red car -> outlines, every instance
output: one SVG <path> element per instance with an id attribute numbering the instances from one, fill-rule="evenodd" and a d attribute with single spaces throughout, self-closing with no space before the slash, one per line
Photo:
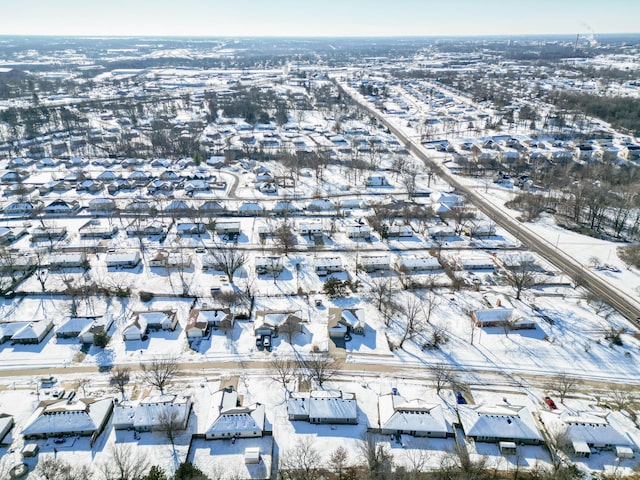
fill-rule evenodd
<path id="1" fill-rule="evenodd" d="M 557 407 L 554 401 L 549 397 L 548 396 L 544 397 L 544 399 L 545 402 L 551 410 L 553 410 L 557 409 Z"/>

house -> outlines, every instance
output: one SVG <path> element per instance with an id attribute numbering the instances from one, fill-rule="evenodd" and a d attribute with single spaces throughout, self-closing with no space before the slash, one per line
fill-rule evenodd
<path id="1" fill-rule="evenodd" d="M 81 238 L 88 238 L 109 239 L 116 235 L 118 231 L 118 227 L 114 225 L 104 225 L 97 219 L 93 219 L 88 222 L 81 227 L 80 226 L 79 233 Z"/>
<path id="2" fill-rule="evenodd" d="M 290 421 L 306 421 L 315 424 L 352 424 L 354 425 L 358 423 L 358 410 L 355 394 L 339 391 L 319 390 L 308 392 L 292 392 L 287 402 L 287 411 Z"/>
<path id="3" fill-rule="evenodd" d="M 198 236 L 202 235 L 206 233 L 206 225 L 201 222 L 189 222 L 187 223 L 178 223 L 176 227 L 176 231 L 177 235 L 184 236 Z"/>
<path id="4" fill-rule="evenodd" d="M 340 200 L 339 204 L 341 209 L 364 209 L 368 207 L 366 200 L 357 199 L 352 198 L 350 199 L 344 199 Z"/>
<path id="5" fill-rule="evenodd" d="M 178 324 L 177 311 L 175 310 L 148 310 L 146 311 L 138 311 L 133 313 L 131 323 L 136 323 L 141 326 L 146 325 L 146 330 L 164 330 L 173 331 Z"/>
<path id="6" fill-rule="evenodd" d="M 63 239 L 67 235 L 67 231 L 66 227 L 35 227 L 31 232 L 31 242 L 44 241 L 48 241 L 59 240 Z"/>
<path id="7" fill-rule="evenodd" d="M 536 325 L 534 321 L 521 315 L 516 309 L 502 306 L 498 306 L 494 308 L 475 310 L 471 312 L 471 317 L 475 325 L 480 328 L 489 327 L 506 327 L 512 330 L 531 329 L 535 329 Z"/>
<path id="8" fill-rule="evenodd" d="M 80 209 L 79 205 L 77 201 L 71 201 L 69 202 L 59 199 L 50 203 L 43 208 L 43 214 L 50 216 L 72 216 L 76 214 Z"/>
<path id="9" fill-rule="evenodd" d="M 14 334 L 30 323 L 26 321 L 19 321 L 17 322 L 4 322 L 0 323 L 0 344 L 4 343 L 12 338 Z"/>
<path id="10" fill-rule="evenodd" d="M 420 399 L 407 400 L 396 392 L 379 396 L 378 406 L 380 433 L 387 435 L 400 435 L 404 434 L 419 437 L 445 438 L 453 434 L 453 429 L 450 423 L 446 420 L 442 405 L 435 403 L 430 403 Z"/>
<path id="11" fill-rule="evenodd" d="M 301 210 L 291 202 L 286 200 L 284 200 L 276 203 L 272 210 L 273 214 L 284 214 L 297 213 Z"/>
<path id="12" fill-rule="evenodd" d="M 220 202 L 212 200 L 205 201 L 200 207 L 199 211 L 206 215 L 217 213 L 223 213 L 226 209 Z"/>
<path id="13" fill-rule="evenodd" d="M 315 235 L 322 235 L 323 231 L 323 226 L 321 222 L 305 222 L 303 223 L 301 222 L 298 227 L 298 232 L 299 230 L 300 235 L 314 236 Z"/>
<path id="14" fill-rule="evenodd" d="M 126 229 L 127 236 L 134 237 L 161 236 L 167 234 L 167 228 L 165 224 L 158 220 L 155 219 L 142 222 L 134 220 Z"/>
<path id="15" fill-rule="evenodd" d="M 30 202 L 13 202 L 6 206 L 2 211 L 5 215 L 9 215 L 19 217 L 28 216 L 32 214 L 36 210 L 36 206 Z"/>
<path id="16" fill-rule="evenodd" d="M 200 330 L 206 333 L 207 328 L 211 328 L 225 330 L 230 330 L 234 328 L 235 323 L 235 319 L 229 308 L 212 308 L 204 307 L 199 309 L 195 308 L 190 311 L 187 329 L 191 326 L 196 326 L 201 327 L 203 323 L 206 323 L 206 328 Z M 192 336 L 199 336 L 195 330 Z"/>
<path id="17" fill-rule="evenodd" d="M 330 200 L 326 199 L 315 199 L 308 203 L 306 207 L 306 210 L 314 212 L 327 211 L 333 211 L 336 209 L 336 205 Z"/>
<path id="18" fill-rule="evenodd" d="M 377 187 L 390 186 L 390 184 L 386 177 L 382 175 L 374 175 L 368 177 L 365 182 L 365 186 L 370 187 Z"/>
<path id="19" fill-rule="evenodd" d="M 108 268 L 135 268 L 139 264 L 141 260 L 140 253 L 137 251 L 133 252 L 110 252 L 106 254 L 105 261 Z"/>
<path id="20" fill-rule="evenodd" d="M 253 326 L 255 337 L 269 336 L 276 337 L 281 333 L 292 335 L 297 332 L 302 332 L 302 324 L 303 320 L 297 315 L 293 313 L 301 313 L 298 311 L 290 311 L 268 310 L 266 311 L 260 311 L 256 312 Z"/>
<path id="21" fill-rule="evenodd" d="M 148 332 L 147 319 L 145 316 L 133 315 L 131 321 L 123 328 L 122 332 L 123 340 L 126 341 L 142 341 L 146 336 Z"/>
<path id="22" fill-rule="evenodd" d="M 77 338 L 80 334 L 82 332 L 86 330 L 92 326 L 96 317 L 67 317 L 55 332 L 56 338 L 64 339 L 73 338 Z"/>
<path id="23" fill-rule="evenodd" d="M 52 253 L 49 258 L 48 268 L 51 270 L 57 270 L 69 268 L 89 268 L 89 263 L 85 252 L 71 252 L 67 253 Z"/>
<path id="24" fill-rule="evenodd" d="M 316 257 L 314 260 L 314 267 L 317 275 L 322 276 L 329 274 L 329 273 L 340 272 L 344 270 L 341 257 L 335 256 L 329 257 Z"/>
<path id="25" fill-rule="evenodd" d="M 184 251 L 172 252 L 168 252 L 164 250 L 158 250 L 154 256 L 149 261 L 149 266 L 151 267 L 172 269 L 189 268 L 192 264 L 192 256 Z"/>
<path id="26" fill-rule="evenodd" d="M 228 221 L 224 222 L 215 222 L 215 232 L 219 235 L 239 235 L 241 232 L 241 222 L 237 221 Z"/>
<path id="27" fill-rule="evenodd" d="M 12 342 L 20 344 L 37 344 L 41 342 L 53 328 L 53 322 L 50 320 L 42 320 L 38 321 L 32 321 L 27 323 L 13 334 L 11 338 Z"/>
<path id="28" fill-rule="evenodd" d="M 363 255 L 359 257 L 359 262 L 365 272 L 370 273 L 379 270 L 389 270 L 391 267 L 390 259 L 388 255 Z"/>
<path id="29" fill-rule="evenodd" d="M 238 208 L 238 214 L 246 216 L 256 216 L 264 214 L 264 208 L 259 204 L 255 202 L 243 202 Z"/>
<path id="30" fill-rule="evenodd" d="M 466 257 L 459 259 L 459 262 L 458 262 L 462 269 L 469 271 L 476 271 L 481 270 L 490 271 L 494 271 L 496 267 L 492 257 Z"/>
<path id="31" fill-rule="evenodd" d="M 470 438 L 477 442 L 486 442 L 493 443 L 508 442 L 538 445 L 543 443 L 543 439 L 537 427 L 531 411 L 526 406 L 504 405 L 458 405 L 458 414 L 461 426 L 467 438 Z"/>
<path id="32" fill-rule="evenodd" d="M 357 223 L 352 225 L 347 225 L 344 227 L 344 231 L 348 238 L 353 239 L 365 239 L 367 240 L 371 238 L 372 230 L 368 225 L 362 225 Z"/>
<path id="33" fill-rule="evenodd" d="M 263 257 L 256 257 L 255 262 L 255 269 L 257 274 L 280 274 L 284 269 L 283 257 L 279 256 L 265 256 Z"/>
<path id="34" fill-rule="evenodd" d="M 110 199 L 106 198 L 96 198 L 89 201 L 88 206 L 89 212 L 93 215 L 109 215 L 113 214 L 116 210 L 116 205 L 114 201 Z"/>
<path id="35" fill-rule="evenodd" d="M 387 230 L 387 237 L 390 238 L 408 237 L 412 237 L 414 233 L 412 227 L 409 225 L 390 225 Z"/>
<path id="36" fill-rule="evenodd" d="M 10 244 L 22 237 L 28 233 L 27 229 L 23 227 L 19 227 L 0 227 L 0 244 L 5 245 Z"/>
<path id="37" fill-rule="evenodd" d="M 494 224 L 490 223 L 486 223 L 474 222 L 469 225 L 465 226 L 464 230 L 464 234 L 468 236 L 473 238 L 486 237 L 491 237 L 496 235 L 496 228 Z"/>
<path id="38" fill-rule="evenodd" d="M 197 211 L 186 202 L 181 200 L 174 199 L 174 200 L 170 202 L 164 210 L 167 215 L 174 216 L 186 216 L 191 213 L 195 213 Z"/>
<path id="39" fill-rule="evenodd" d="M 99 399 L 81 399 L 69 404 L 68 399 L 43 401 L 38 406 L 21 432 L 25 439 L 34 439 L 67 436 L 91 436 L 92 445 L 105 427 L 113 410 L 114 404 L 113 398 L 103 398 Z"/>
<path id="40" fill-rule="evenodd" d="M 628 428 L 623 416 L 618 412 L 606 410 L 573 411 L 569 409 L 564 409 L 544 413 L 544 421 L 550 428 L 565 432 L 567 439 L 572 445 L 574 455 L 582 457 L 589 457 L 592 448 L 617 451 L 619 449 L 634 447 L 627 433 Z M 626 452 L 622 449 L 623 457 Z"/>
<path id="41" fill-rule="evenodd" d="M 441 270 L 442 268 L 437 257 L 415 257 L 401 257 L 398 261 L 398 267 L 400 271 L 405 272 L 432 271 Z"/>
<path id="42" fill-rule="evenodd" d="M 260 437 L 267 432 L 266 425 L 265 406 L 261 404 L 257 403 L 247 406 L 240 406 L 239 402 L 238 393 L 233 387 L 229 387 L 214 394 L 209 412 L 205 434 L 205 438 L 209 440 L 214 439 L 220 439 Z"/>
<path id="43" fill-rule="evenodd" d="M 121 402 L 114 408 L 112 424 L 115 430 L 131 429 L 142 432 L 161 430 L 169 418 L 176 430 L 186 430 L 193 403 L 190 396 L 164 394 L 144 398 L 138 402 L 126 401 Z"/>
<path id="44" fill-rule="evenodd" d="M 328 312 L 328 329 L 330 337 L 339 337 L 348 334 L 353 334 L 364 335 L 366 330 L 366 323 L 364 320 L 364 309 L 354 309 L 330 308 Z"/>
<path id="45" fill-rule="evenodd" d="M 100 332 L 103 333 L 107 333 L 113 324 L 113 319 L 111 315 L 105 315 L 101 316 L 93 317 L 91 324 L 87 326 L 78 333 L 78 337 L 81 343 L 85 344 L 89 344 L 93 343 L 95 334 Z"/>
<path id="46" fill-rule="evenodd" d="M 454 227 L 446 225 L 439 225 L 437 226 L 429 227 L 428 230 L 429 236 L 435 240 L 442 240 L 448 238 L 457 237 L 456 232 Z"/>

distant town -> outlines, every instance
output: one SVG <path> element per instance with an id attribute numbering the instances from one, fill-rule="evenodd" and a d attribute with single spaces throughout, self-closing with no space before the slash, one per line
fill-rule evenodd
<path id="1" fill-rule="evenodd" d="M 41 480 L 438 479 L 640 479 L 640 35 L 580 35 L 526 38 L 235 39 L 0 37 L 0 478 Z"/>

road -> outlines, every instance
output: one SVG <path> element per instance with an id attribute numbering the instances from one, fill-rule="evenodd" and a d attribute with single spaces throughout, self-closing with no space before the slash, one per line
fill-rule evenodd
<path id="1" fill-rule="evenodd" d="M 335 80 L 337 86 L 344 94 L 348 95 L 359 105 L 376 118 L 404 143 L 408 150 L 418 157 L 432 170 L 457 190 L 467 196 L 468 200 L 498 225 L 503 228 L 524 243 L 533 251 L 547 259 L 571 277 L 575 283 L 582 286 L 598 297 L 604 300 L 636 326 L 640 329 L 640 303 L 636 300 L 594 273 L 563 251 L 502 211 L 500 207 L 489 201 L 480 194 L 463 183 L 447 169 L 430 158 L 424 147 L 414 141 L 379 111 L 370 105 L 351 90 L 343 86 L 339 81 Z"/>

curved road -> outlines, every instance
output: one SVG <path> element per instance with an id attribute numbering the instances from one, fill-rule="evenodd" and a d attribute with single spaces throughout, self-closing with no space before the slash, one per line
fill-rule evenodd
<path id="1" fill-rule="evenodd" d="M 500 226 L 529 246 L 529 248 L 555 264 L 559 269 L 567 273 L 574 281 L 608 303 L 640 329 L 640 303 L 588 269 L 563 251 L 556 248 L 552 243 L 536 234 L 519 222 L 503 212 L 500 207 L 488 201 L 482 196 L 464 184 L 444 167 L 431 159 L 424 148 L 406 135 L 402 130 L 349 88 L 342 85 L 338 80 L 334 78 L 335 83 L 344 94 L 348 95 L 359 105 L 376 118 L 404 143 L 408 149 L 457 190 L 465 194 L 470 201 L 482 212 L 493 220 Z"/>

